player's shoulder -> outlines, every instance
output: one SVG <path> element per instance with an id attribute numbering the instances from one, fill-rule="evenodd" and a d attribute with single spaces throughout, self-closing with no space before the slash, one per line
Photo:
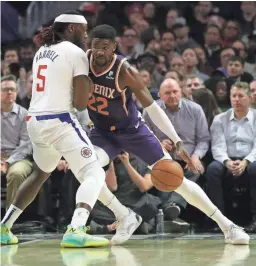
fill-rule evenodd
<path id="1" fill-rule="evenodd" d="M 67 41 L 63 41 L 61 44 L 61 47 L 60 48 L 64 49 L 68 52 L 67 53 L 73 54 L 77 54 L 84 55 L 85 57 L 85 52 L 79 47 L 71 42 Z"/>

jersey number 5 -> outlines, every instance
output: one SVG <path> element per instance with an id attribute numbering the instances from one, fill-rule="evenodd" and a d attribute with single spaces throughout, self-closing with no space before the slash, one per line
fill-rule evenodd
<path id="1" fill-rule="evenodd" d="M 105 110 L 102 110 L 107 107 L 108 107 L 108 103 L 107 99 L 106 99 L 102 97 L 96 97 L 93 95 L 92 95 L 88 103 L 88 107 L 93 111 L 97 112 L 103 115 L 109 115 L 109 112 Z M 96 106 L 95 103 L 97 103 L 95 102 L 100 103 L 100 104 Z"/>
<path id="2" fill-rule="evenodd" d="M 42 74 L 42 70 L 46 70 L 47 69 L 47 65 L 39 65 L 37 74 L 37 78 L 36 91 L 40 92 L 44 91 L 45 87 L 45 81 L 46 77 Z"/>

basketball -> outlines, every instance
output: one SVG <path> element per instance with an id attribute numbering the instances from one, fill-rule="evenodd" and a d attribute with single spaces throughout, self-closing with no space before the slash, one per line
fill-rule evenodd
<path id="1" fill-rule="evenodd" d="M 165 192 L 170 192 L 175 190 L 181 185 L 183 181 L 184 173 L 182 167 L 176 162 L 172 160 L 166 160 L 161 160 L 156 163 L 153 167 L 151 175 L 152 182 L 155 187 L 159 190 Z"/>

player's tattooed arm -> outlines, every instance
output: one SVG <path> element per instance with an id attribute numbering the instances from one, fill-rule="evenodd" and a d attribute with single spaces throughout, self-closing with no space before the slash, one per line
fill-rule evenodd
<path id="1" fill-rule="evenodd" d="M 130 87 L 133 92 L 144 108 L 145 108 L 151 105 L 154 101 L 147 87 L 145 86 L 143 81 L 138 71 L 127 62 L 124 62 L 121 68 L 119 75 L 119 85 L 121 89 L 125 89 L 126 87 Z"/>

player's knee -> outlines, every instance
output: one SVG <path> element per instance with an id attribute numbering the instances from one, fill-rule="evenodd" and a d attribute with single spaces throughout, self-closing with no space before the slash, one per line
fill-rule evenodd
<path id="1" fill-rule="evenodd" d="M 101 148 L 97 146 L 94 146 L 94 148 L 96 152 L 98 160 L 102 168 L 103 167 L 108 166 L 110 162 L 110 160 L 108 154 Z"/>
<path id="2" fill-rule="evenodd" d="M 105 181 L 105 172 L 101 166 L 100 165 L 98 161 L 95 161 L 91 163 L 82 168 L 79 172 L 77 176 L 77 178 L 80 183 L 84 182 L 87 178 L 94 178 L 94 179 L 98 184 L 99 186 L 103 186 L 103 185 Z"/>
<path id="3" fill-rule="evenodd" d="M 25 172 L 26 171 L 13 170 L 9 172 L 6 177 L 7 181 L 7 184 L 14 183 L 14 182 L 19 183 L 21 184 L 27 177 L 27 176 Z"/>

